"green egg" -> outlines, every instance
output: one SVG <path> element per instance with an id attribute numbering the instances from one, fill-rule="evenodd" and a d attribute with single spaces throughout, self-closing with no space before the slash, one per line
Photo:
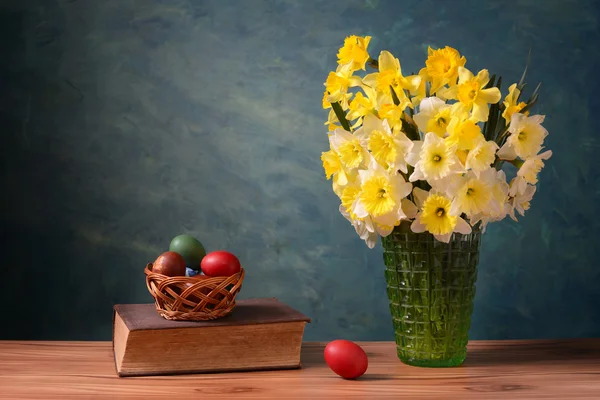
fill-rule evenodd
<path id="1" fill-rule="evenodd" d="M 169 251 L 173 251 L 180 254 L 184 259 L 187 267 L 195 270 L 199 270 L 201 261 L 206 254 L 205 248 L 203 246 L 197 239 L 190 235 L 186 234 L 181 234 L 172 239 L 169 247 Z"/>

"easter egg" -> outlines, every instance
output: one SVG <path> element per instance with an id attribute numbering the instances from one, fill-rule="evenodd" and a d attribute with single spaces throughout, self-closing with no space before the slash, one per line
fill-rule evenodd
<path id="1" fill-rule="evenodd" d="M 324 351 L 324 359 L 331 370 L 338 375 L 345 379 L 356 379 L 365 373 L 368 367 L 368 359 L 366 354 L 362 348 L 353 342 L 346 340 L 335 340 L 327 344 Z"/>
<path id="2" fill-rule="evenodd" d="M 230 276 L 238 273 L 241 269 L 241 265 L 239 259 L 232 253 L 225 251 L 219 250 L 207 254 L 201 261 L 201 268 L 203 273 L 208 276 Z"/>
<path id="3" fill-rule="evenodd" d="M 184 258 L 186 266 L 195 270 L 199 270 L 201 261 L 206 254 L 206 252 L 202 244 L 194 237 L 188 234 L 181 234 L 172 239 L 169 247 L 169 251 L 173 251 L 179 253 Z"/>
<path id="4" fill-rule="evenodd" d="M 175 252 L 171 251 L 167 251 L 158 256 L 158 257 L 154 262 L 152 266 L 152 272 L 157 273 L 168 276 L 184 276 L 186 272 L 186 268 L 184 259 L 181 255 Z"/>

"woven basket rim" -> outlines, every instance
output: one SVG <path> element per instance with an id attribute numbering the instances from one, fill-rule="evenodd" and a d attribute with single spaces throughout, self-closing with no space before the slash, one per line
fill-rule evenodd
<path id="1" fill-rule="evenodd" d="M 223 280 L 230 277 L 228 276 L 211 276 L 200 274 L 194 276 L 176 275 L 178 276 L 170 276 L 154 272 L 150 269 L 153 263 L 147 263 L 144 269 L 145 276 L 151 275 L 163 277 L 166 279 L 173 278 L 188 278 L 191 280 L 197 279 L 198 275 L 204 276 L 206 280 L 213 278 L 216 279 L 221 279 Z M 240 275 L 245 272 L 244 268 L 240 267 L 241 270 L 230 276 Z"/>
<path id="2" fill-rule="evenodd" d="M 211 277 L 203 275 L 201 280 L 196 276 L 169 276 L 152 272 L 152 263 L 147 263 L 144 269 L 147 289 L 154 298 L 157 312 L 166 319 L 177 320 L 189 320 L 193 321 L 217 319 L 230 314 L 236 305 L 235 299 L 241 288 L 245 274 L 244 268 L 232 275 Z"/>

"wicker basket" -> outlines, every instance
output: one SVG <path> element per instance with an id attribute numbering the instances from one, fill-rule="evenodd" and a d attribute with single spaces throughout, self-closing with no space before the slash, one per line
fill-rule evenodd
<path id="1" fill-rule="evenodd" d="M 236 305 L 235 299 L 241 288 L 244 277 L 244 268 L 232 276 L 222 277 L 210 277 L 199 275 L 191 277 L 183 276 L 172 277 L 152 272 L 152 263 L 148 263 L 145 270 L 147 288 L 154 298 L 157 311 L 164 319 L 193 321 L 212 320 L 229 315 Z"/>

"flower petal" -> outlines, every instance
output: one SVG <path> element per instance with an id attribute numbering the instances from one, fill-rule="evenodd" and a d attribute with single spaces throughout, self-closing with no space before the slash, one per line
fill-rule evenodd
<path id="1" fill-rule="evenodd" d="M 365 218 L 368 216 L 368 212 L 366 210 L 359 197 L 358 197 L 356 201 L 354 202 L 352 207 L 353 209 L 354 214 L 359 218 Z"/>
<path id="2" fill-rule="evenodd" d="M 411 94 L 415 95 L 421 83 L 422 77 L 418 75 L 410 75 L 412 76 L 405 77 L 405 83 L 404 81 L 405 88 L 411 92 Z"/>
<path id="3" fill-rule="evenodd" d="M 363 127 L 365 130 L 367 134 L 367 136 L 371 134 L 373 130 L 383 130 L 382 123 L 382 121 L 374 115 L 370 113 L 364 117 L 363 122 Z"/>
<path id="4" fill-rule="evenodd" d="M 501 160 L 514 160 L 517 156 L 515 151 L 513 147 L 507 142 L 498 150 L 497 155 Z"/>
<path id="5" fill-rule="evenodd" d="M 420 160 L 415 166 L 414 172 L 410 175 L 409 180 L 410 182 L 414 182 L 418 180 L 424 180 L 424 176 L 425 177 L 422 170 L 421 169 L 420 164 Z"/>
<path id="6" fill-rule="evenodd" d="M 388 70 L 392 70 L 396 71 L 400 70 L 399 61 L 388 51 L 383 50 L 380 54 L 378 59 L 378 63 L 379 71 L 382 72 Z"/>
<path id="7" fill-rule="evenodd" d="M 434 234 L 434 237 L 439 241 L 445 243 L 449 243 L 451 235 L 453 234 L 449 233 L 448 234 L 440 235 Z"/>
<path id="8" fill-rule="evenodd" d="M 495 87 L 487 89 L 481 90 L 480 90 L 478 95 L 478 99 L 480 98 L 485 101 L 485 102 L 490 104 L 494 104 L 499 102 L 501 98 L 501 94 L 500 90 L 496 87 Z"/>
<path id="9" fill-rule="evenodd" d="M 394 226 L 382 226 L 378 224 L 376 224 L 376 230 L 379 235 L 383 237 L 390 235 L 394 228 Z"/>
<path id="10" fill-rule="evenodd" d="M 540 159 L 545 160 L 549 159 L 552 155 L 552 151 L 550 150 L 548 150 L 543 153 L 540 153 L 538 156 Z"/>
<path id="11" fill-rule="evenodd" d="M 418 115 L 424 115 L 428 116 L 432 115 L 436 112 L 438 108 L 439 108 L 446 103 L 443 100 L 437 97 L 433 96 L 432 97 L 428 97 L 422 100 L 420 104 L 420 107 Z"/>
<path id="12" fill-rule="evenodd" d="M 463 83 L 473 78 L 474 76 L 471 71 L 464 67 L 460 66 L 458 68 L 459 84 Z"/>
<path id="13" fill-rule="evenodd" d="M 454 232 L 457 232 L 463 234 L 469 234 L 473 231 L 471 227 L 462 217 L 458 217 L 456 227 L 454 228 Z"/>
<path id="14" fill-rule="evenodd" d="M 413 186 L 410 182 L 405 182 L 401 175 L 397 175 L 397 179 L 394 192 L 394 197 L 395 195 L 396 199 L 401 199 L 406 197 L 411 193 Z"/>
<path id="15" fill-rule="evenodd" d="M 369 235 L 369 236 L 365 241 L 369 249 L 373 249 L 375 246 L 377 242 L 377 235 Z"/>
<path id="16" fill-rule="evenodd" d="M 476 100 L 473 104 L 472 119 L 477 122 L 480 122 L 487 121 L 489 115 L 489 111 L 488 104 L 483 100 L 478 97 L 477 102 Z"/>
<path id="17" fill-rule="evenodd" d="M 415 219 L 411 225 L 411 230 L 415 233 L 421 233 L 426 231 L 426 229 L 425 225 L 421 224 L 420 219 L 420 213 Z"/>
<path id="18" fill-rule="evenodd" d="M 403 211 L 407 218 L 411 219 L 415 218 L 418 213 L 418 209 L 416 205 L 413 202 L 406 198 L 405 198 L 401 200 L 401 206 Z"/>
<path id="19" fill-rule="evenodd" d="M 429 192 L 417 187 L 416 186 L 413 190 L 413 194 L 415 199 L 416 204 L 418 208 L 422 208 L 423 204 L 429 195 Z"/>
<path id="20" fill-rule="evenodd" d="M 489 72 L 487 69 L 483 69 L 478 72 L 476 79 L 480 85 L 479 87 L 482 88 L 486 86 L 488 84 L 489 80 Z"/>

